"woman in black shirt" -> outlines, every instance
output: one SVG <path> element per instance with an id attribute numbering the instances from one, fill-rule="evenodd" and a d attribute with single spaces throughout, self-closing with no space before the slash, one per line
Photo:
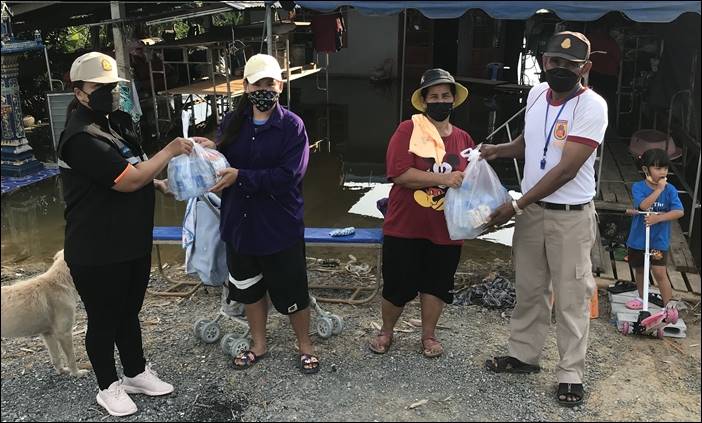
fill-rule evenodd
<path id="1" fill-rule="evenodd" d="M 88 322 L 85 345 L 100 388 L 96 399 L 111 415 L 120 416 L 132 414 L 138 410 L 128 394 L 164 395 L 173 391 L 173 386 L 161 380 L 145 363 L 138 315 L 142 305 L 150 273 L 154 204 L 154 177 L 165 168 L 171 158 L 192 151 L 192 141 L 177 137 L 148 161 L 142 150 L 128 116 L 116 109 L 119 103 L 118 81 L 126 81 L 118 77 L 116 61 L 103 53 L 91 52 L 77 58 L 72 65 L 70 73 L 75 95 L 58 148 L 66 208 L 65 257 L 76 287 L 85 306 Z M 124 373 L 122 380 L 117 377 L 114 356 L 115 343 L 119 351 Z"/>

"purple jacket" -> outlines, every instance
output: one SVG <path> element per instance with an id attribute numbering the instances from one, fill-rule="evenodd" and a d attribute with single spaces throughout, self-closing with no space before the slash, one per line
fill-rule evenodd
<path id="1" fill-rule="evenodd" d="M 277 105 L 267 122 L 261 126 L 255 127 L 250 109 L 247 114 L 237 139 L 226 147 L 223 152 L 231 167 L 239 169 L 238 178 L 233 185 L 223 190 L 220 227 L 221 239 L 231 245 L 239 254 L 258 255 L 269 255 L 286 249 L 304 238 L 302 182 L 309 160 L 308 138 L 303 121 L 295 114 Z M 221 142 L 222 136 L 235 113 L 231 112 L 224 117 L 217 132 L 217 143 Z"/>

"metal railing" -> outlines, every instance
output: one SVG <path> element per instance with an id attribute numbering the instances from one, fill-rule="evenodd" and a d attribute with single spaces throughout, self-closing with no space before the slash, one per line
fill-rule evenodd
<path id="1" fill-rule="evenodd" d="M 674 162 L 670 161 L 670 167 L 678 178 L 680 184 L 684 190 L 679 192 L 691 196 L 691 208 L 687 234 L 691 242 L 694 226 L 696 212 L 701 206 L 698 199 L 702 161 L 702 154 L 699 137 L 699 124 L 692 119 L 695 110 L 691 90 L 680 90 L 673 94 L 671 98 L 668 111 L 667 130 L 667 136 L 664 150 L 667 152 L 672 136 L 673 117 L 676 103 L 682 93 L 688 95 L 680 108 L 681 115 L 680 122 L 685 135 L 690 136 L 692 125 L 696 127 L 697 140 L 689 140 L 683 139 L 682 144 L 683 151 L 682 160 L 682 170 Z M 685 169 L 688 163 L 688 151 L 690 146 L 696 149 L 698 154 L 698 161 L 694 189 L 687 182 Z"/>
<path id="2" fill-rule="evenodd" d="M 513 142 L 512 134 L 510 128 L 510 122 L 520 115 L 526 110 L 526 106 L 521 109 L 486 137 L 485 141 L 489 140 L 500 131 L 504 128 L 507 132 L 509 142 Z M 515 157 L 513 160 L 518 182 L 521 188 L 521 177 L 517 160 Z"/>
<path id="3" fill-rule="evenodd" d="M 512 133 L 510 127 L 510 123 L 517 117 L 526 111 L 526 106 L 525 106 L 521 109 L 491 133 L 486 136 L 485 140 L 488 141 L 504 128 L 507 132 L 509 142 L 513 142 Z M 597 150 L 597 156 L 598 166 L 595 198 L 599 195 L 603 156 L 603 149 L 605 144 L 601 143 Z M 518 163 L 515 157 L 513 161 L 518 182 L 521 188 L 521 177 Z M 697 179 L 699 180 L 699 167 Z"/>

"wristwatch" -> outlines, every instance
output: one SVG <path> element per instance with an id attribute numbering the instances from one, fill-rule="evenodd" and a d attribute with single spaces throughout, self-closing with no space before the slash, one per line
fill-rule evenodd
<path id="1" fill-rule="evenodd" d="M 516 215 L 520 215 L 523 214 L 523 210 L 519 208 L 519 207 L 516 200 L 512 200 L 512 202 L 511 203 Z"/>

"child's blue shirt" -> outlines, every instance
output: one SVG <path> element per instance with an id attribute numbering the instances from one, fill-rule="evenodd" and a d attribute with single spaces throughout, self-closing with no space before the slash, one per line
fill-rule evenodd
<path id="1" fill-rule="evenodd" d="M 668 183 L 664 190 L 653 204 L 650 211 L 665 213 L 674 210 L 683 210 L 682 204 L 679 198 L 677 190 L 672 184 Z M 669 246 L 671 227 L 671 221 L 664 221 L 651 226 L 650 233 L 650 248 L 668 252 Z M 629 235 L 627 242 L 627 246 L 634 249 L 645 250 L 645 215 L 639 213 L 633 217 Z M 633 184 L 632 189 L 632 194 L 634 206 L 638 211 L 642 201 L 646 199 L 654 190 L 647 185 L 645 181 L 640 181 Z"/>

